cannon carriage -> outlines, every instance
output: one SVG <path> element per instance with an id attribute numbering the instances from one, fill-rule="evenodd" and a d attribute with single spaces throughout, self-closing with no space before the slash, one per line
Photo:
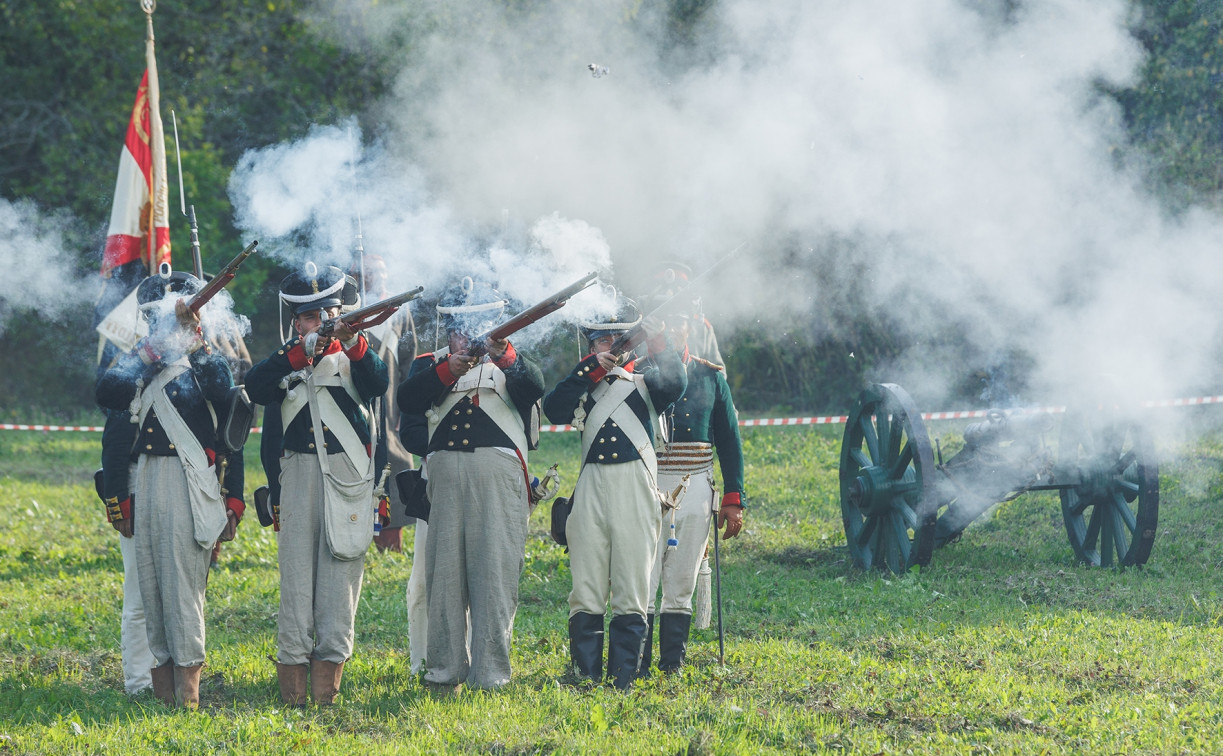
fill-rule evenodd
<path id="1" fill-rule="evenodd" d="M 1078 561 L 1099 567 L 1141 565 L 1148 560 L 1156 533 L 1159 493 L 1158 467 L 1147 434 L 1120 402 L 1067 410 L 1062 416 L 1055 446 L 1050 443 L 1058 420 L 1050 411 L 990 410 L 983 419 L 964 428 L 962 447 L 946 459 L 940 440 L 932 447 L 923 419 L 906 390 L 895 384 L 874 384 L 862 392 L 847 420 L 840 459 L 841 508 L 849 551 L 857 567 L 885 569 L 897 574 L 929 563 L 934 550 L 958 538 L 967 526 L 998 504 L 1032 491 L 1058 491 L 1067 536 Z"/>

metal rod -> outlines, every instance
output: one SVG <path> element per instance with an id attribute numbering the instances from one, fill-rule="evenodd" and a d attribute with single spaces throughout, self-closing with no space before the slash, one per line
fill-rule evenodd
<path id="1" fill-rule="evenodd" d="M 719 508 L 713 508 L 712 524 L 714 547 L 714 567 L 719 649 L 719 665 L 725 665 L 725 640 L 723 620 L 723 611 L 720 578 L 721 574 L 720 567 L 720 556 L 718 524 Z M 719 501 L 717 489 L 715 487 L 713 500 L 715 503 Z"/>
<path id="2" fill-rule="evenodd" d="M 178 180 L 180 192 L 180 208 L 183 214 L 189 219 L 192 250 L 193 273 L 201 282 L 204 278 L 198 232 L 198 226 L 194 206 L 192 204 L 189 214 L 186 206 L 181 157 L 175 110 L 171 110 L 178 174 Z"/>

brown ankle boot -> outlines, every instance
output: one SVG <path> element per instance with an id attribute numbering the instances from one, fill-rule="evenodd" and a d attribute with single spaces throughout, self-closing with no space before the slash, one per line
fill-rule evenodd
<path id="1" fill-rule="evenodd" d="M 172 660 L 160 666 L 151 669 L 153 693 L 157 699 L 169 705 L 175 705 L 175 691 L 174 666 Z"/>
<path id="2" fill-rule="evenodd" d="M 296 665 L 282 664 L 277 662 L 276 666 L 281 698 L 285 706 L 304 707 L 308 704 L 307 691 L 307 680 L 310 668 L 306 664 Z"/>
<path id="3" fill-rule="evenodd" d="M 339 690 L 344 662 L 336 663 L 319 660 L 311 660 L 311 694 L 316 705 L 332 705 Z"/>
<path id="4" fill-rule="evenodd" d="M 199 684 L 203 664 L 192 666 L 177 666 L 173 667 L 174 687 L 174 695 L 175 701 L 179 707 L 195 710 L 199 705 Z"/>

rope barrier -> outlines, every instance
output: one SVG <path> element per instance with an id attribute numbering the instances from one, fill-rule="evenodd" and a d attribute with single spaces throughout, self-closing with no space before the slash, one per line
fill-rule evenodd
<path id="1" fill-rule="evenodd" d="M 841 416 L 823 416 L 745 419 L 738 422 L 740 427 L 800 426 L 844 424 L 849 417 Z M 1206 405 L 1223 403 L 1223 395 L 1214 396 L 1151 400 L 1142 402 L 1143 408 L 1168 408 Z M 103 426 L 76 426 L 0 423 L 0 430 L 59 432 L 102 432 Z M 922 413 L 922 420 L 944 420 L 982 418 L 988 416 L 990 410 L 964 410 L 956 411 Z M 562 432 L 575 430 L 571 425 L 541 425 L 540 432 Z M 1026 413 L 1044 412 L 1049 413 L 1064 413 L 1067 409 L 1063 406 L 1022 410 Z M 252 428 L 253 433 L 261 433 L 261 428 Z"/>

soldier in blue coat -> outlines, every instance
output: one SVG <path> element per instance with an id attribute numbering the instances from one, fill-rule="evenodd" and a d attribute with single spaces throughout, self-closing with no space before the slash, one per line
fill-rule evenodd
<path id="1" fill-rule="evenodd" d="M 377 440 L 374 403 L 388 388 L 388 370 L 362 335 L 338 320 L 331 335 L 318 335 L 325 321 L 339 317 L 346 291 L 355 292 L 355 284 L 338 268 L 307 263 L 281 281 L 280 297 L 291 308 L 296 336 L 248 372 L 245 385 L 252 401 L 266 406 L 263 458 L 269 479 L 278 479 L 278 559 L 280 570 L 277 670 L 282 702 L 296 707 L 307 704 L 307 678 L 310 696 L 319 705 L 332 704 L 340 688 L 344 664 L 353 652 L 355 615 L 361 590 L 365 552 L 372 541 L 377 504 L 373 496 Z"/>
<path id="2" fill-rule="evenodd" d="M 187 273 L 168 272 L 149 277 L 137 288 L 137 299 L 149 325 L 149 335 L 105 371 L 96 384 L 97 404 L 113 412 L 127 412 L 138 430 L 130 453 L 136 465 L 131 489 L 137 505 L 130 513 L 149 646 L 157 666 L 151 671 L 154 694 L 162 700 L 190 708 L 198 707 L 200 674 L 205 656 L 204 595 L 211 552 L 218 539 L 231 540 L 245 508 L 242 498 L 243 470 L 241 451 L 226 456 L 217 435 L 216 418 L 223 409 L 234 380 L 224 357 L 213 353 L 205 341 L 198 315 L 187 307 L 185 298 L 199 290 L 203 283 Z M 119 502 L 120 519 L 129 519 Z"/>
<path id="3" fill-rule="evenodd" d="M 657 483 L 657 451 L 662 445 L 659 416 L 684 393 L 687 378 L 679 354 L 670 346 L 660 326 L 649 343 L 650 361 L 641 365 L 609 352 L 616 338 L 642 321 L 635 304 L 623 299 L 617 311 L 600 322 L 587 322 L 582 328 L 589 354 L 544 399 L 543 410 L 552 423 L 572 424 L 582 432 L 582 464 L 566 529 L 573 583 L 569 598 L 569 628 L 571 659 L 578 674 L 598 681 L 603 675 L 604 624 L 609 605 L 612 616 L 607 626 L 607 674 L 618 688 L 626 689 L 637 676 L 646 638 L 649 579 L 662 520 L 661 496 Z"/>

